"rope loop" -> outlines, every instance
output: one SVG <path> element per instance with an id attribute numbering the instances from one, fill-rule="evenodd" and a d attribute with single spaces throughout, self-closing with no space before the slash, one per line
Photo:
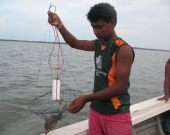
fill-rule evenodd
<path id="1" fill-rule="evenodd" d="M 58 70 L 61 69 L 61 68 L 64 64 L 64 59 L 62 51 L 60 44 L 60 40 L 58 35 L 58 31 L 56 27 L 52 26 L 54 34 L 55 39 L 52 49 L 51 54 L 49 56 L 48 63 L 49 67 L 53 70 L 57 70 L 56 80 L 58 78 L 59 78 Z M 58 62 L 57 66 L 58 64 L 58 66 L 54 68 L 54 67 L 51 66 L 51 57 L 53 54 L 54 52 L 55 54 L 54 49 L 57 42 L 58 47 L 57 48 L 58 52 L 57 59 L 56 59 Z M 49 11 L 51 7 L 54 7 L 55 9 L 54 14 L 56 11 L 56 7 L 54 5 L 50 4 Z M 59 64 L 60 60 L 61 58 L 62 60 L 62 64 Z M 61 57 L 60 55 L 61 53 Z"/>
<path id="2" fill-rule="evenodd" d="M 53 6 L 55 9 L 55 11 L 53 13 L 57 12 L 56 11 L 56 6 L 55 6 L 51 4 L 50 3 L 49 11 Z"/>

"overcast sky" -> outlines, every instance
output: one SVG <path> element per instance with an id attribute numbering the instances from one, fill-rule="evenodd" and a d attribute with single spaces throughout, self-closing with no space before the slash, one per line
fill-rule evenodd
<path id="1" fill-rule="evenodd" d="M 97 3 L 102 2 L 107 2 L 113 5 L 116 10 L 118 15 L 118 19 L 116 27 L 116 32 L 118 36 L 122 38 L 133 47 L 147 48 L 160 49 L 170 50 L 170 0 L 50 0 L 12 0 L 1 0 L 0 9 L 0 39 L 28 40 L 31 41 L 44 41 L 44 37 L 49 38 L 49 34 L 45 35 L 46 27 L 50 28 L 47 22 L 47 12 L 51 3 L 56 6 L 56 12 L 60 17 L 62 21 L 65 26 L 75 37 L 79 39 L 83 39 L 92 40 L 96 38 L 93 33 L 91 26 L 86 17 L 87 12 L 89 11 L 90 7 Z M 54 36 L 50 33 L 50 40 L 52 40 Z M 60 35 L 60 41 L 64 42 L 63 38 Z M 51 10 L 54 11 L 53 7 Z"/>

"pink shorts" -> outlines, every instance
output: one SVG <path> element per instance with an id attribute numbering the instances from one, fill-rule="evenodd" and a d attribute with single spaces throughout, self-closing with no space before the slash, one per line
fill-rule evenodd
<path id="1" fill-rule="evenodd" d="M 89 119 L 89 124 L 88 135 L 132 135 L 132 125 L 130 113 L 117 114 L 111 115 L 104 115 L 97 112 L 90 108 Z"/>

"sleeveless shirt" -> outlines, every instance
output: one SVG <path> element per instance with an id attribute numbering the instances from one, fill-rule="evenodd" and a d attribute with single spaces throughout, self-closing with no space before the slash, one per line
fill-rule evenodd
<path id="1" fill-rule="evenodd" d="M 95 69 L 94 84 L 93 93 L 97 92 L 106 88 L 110 86 L 115 84 L 116 80 L 115 79 L 116 59 L 118 53 L 121 46 L 124 45 L 128 45 L 127 43 L 120 38 L 115 41 L 111 41 L 106 44 L 102 43 L 102 41 L 96 40 L 95 45 L 95 56 L 94 54 Z M 129 112 L 130 110 L 130 96 L 128 92 L 128 88 L 130 87 L 130 83 L 128 78 L 128 83 L 127 81 L 126 87 L 123 93 L 115 97 L 112 97 L 111 99 L 100 101 L 92 101 L 90 105 L 91 108 L 96 111 L 102 114 L 115 114 Z M 131 48 L 133 52 L 133 58 L 134 56 L 134 52 L 132 48 Z"/>

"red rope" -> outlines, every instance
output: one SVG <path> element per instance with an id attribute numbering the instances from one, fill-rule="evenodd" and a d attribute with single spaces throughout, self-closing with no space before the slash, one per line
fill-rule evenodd
<path id="1" fill-rule="evenodd" d="M 56 73 L 56 91 L 57 89 L 59 77 L 59 73 L 58 73 L 60 69 L 61 69 L 64 64 L 64 59 L 60 43 L 60 40 L 58 35 L 58 31 L 56 27 L 52 26 L 54 34 L 55 40 L 53 45 L 52 50 L 49 56 L 48 63 L 49 67 L 53 70 L 54 70 L 58 71 Z M 51 57 L 54 52 L 55 45 L 58 45 L 58 49 L 57 47 L 58 51 L 58 59 L 57 57 L 58 62 L 56 63 L 58 63 L 56 68 L 52 67 L 50 62 L 51 58 Z M 51 7 L 54 7 L 55 9 L 54 14 L 56 11 L 56 7 L 55 6 L 51 4 L 49 9 L 49 11 Z M 60 53 L 62 57 L 61 56 L 62 60 L 62 64 L 60 66 Z M 56 93 L 56 100 L 57 98 L 57 91 Z"/>
<path id="2" fill-rule="evenodd" d="M 51 54 L 49 56 L 48 63 L 49 67 L 53 70 L 56 70 L 57 71 L 56 76 L 56 80 L 60 78 L 59 77 L 58 70 L 60 70 L 64 64 L 64 59 L 61 47 L 60 42 L 59 36 L 58 35 L 58 31 L 56 27 L 52 26 L 54 34 L 55 39 L 52 49 Z M 50 59 L 52 55 L 54 52 L 55 45 L 58 45 L 58 60 L 57 58 L 58 62 L 57 61 L 58 64 L 56 68 L 52 67 L 50 63 Z M 55 6 L 51 4 L 49 9 L 49 11 L 51 7 L 54 7 L 55 9 L 54 14 L 56 10 L 56 7 Z M 62 58 L 61 56 L 62 60 L 62 64 L 60 66 L 60 52 L 61 54 Z"/>

